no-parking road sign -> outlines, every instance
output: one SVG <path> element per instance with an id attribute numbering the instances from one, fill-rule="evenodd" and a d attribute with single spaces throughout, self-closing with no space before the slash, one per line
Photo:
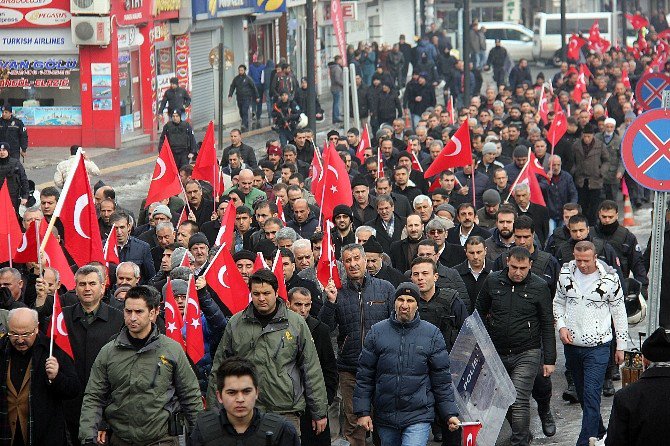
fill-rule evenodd
<path id="1" fill-rule="evenodd" d="M 645 111 L 646 110 L 661 108 L 663 91 L 670 89 L 670 76 L 660 73 L 646 73 L 638 80 L 635 91 L 635 95 L 636 99 Z"/>
<path id="2" fill-rule="evenodd" d="M 646 112 L 636 118 L 625 132 L 621 147 L 622 159 L 625 167 L 631 177 L 644 187 L 654 190 L 666 192 L 670 191 L 670 109 L 655 109 Z"/>

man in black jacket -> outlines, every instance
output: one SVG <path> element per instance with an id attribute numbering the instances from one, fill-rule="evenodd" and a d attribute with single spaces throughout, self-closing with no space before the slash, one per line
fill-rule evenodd
<path id="1" fill-rule="evenodd" d="M 83 388 L 78 379 L 71 358 L 56 345 L 50 355 L 48 338 L 38 331 L 38 314 L 34 309 L 22 308 L 11 311 L 8 317 L 8 334 L 0 340 L 0 376 L 5 390 L 0 397 L 3 401 L 4 409 L 0 415 L 0 436 L 3 444 L 22 445 L 45 445 L 64 446 L 68 444 L 66 434 L 63 405 L 63 401 L 79 396 Z"/>
<path id="2" fill-rule="evenodd" d="M 367 270 L 370 275 L 379 279 L 384 280 L 390 283 L 395 287 L 407 279 L 405 277 L 401 272 L 390 266 L 383 264 L 383 253 L 382 246 L 376 241 L 375 237 L 370 237 L 363 245 L 366 254 L 367 264 Z"/>
<path id="3" fill-rule="evenodd" d="M 95 359 L 102 348 L 124 325 L 124 315 L 119 311 L 114 309 L 101 301 L 105 290 L 105 280 L 99 269 L 93 266 L 82 266 L 75 275 L 77 297 L 79 302 L 75 305 L 63 308 L 63 318 L 74 356 L 74 365 L 82 390 L 86 386 Z M 79 421 L 83 395 L 64 403 L 66 421 L 71 439 L 76 442 L 78 438 L 79 426 Z"/>
<path id="4" fill-rule="evenodd" d="M 14 116 L 12 108 L 9 104 L 2 107 L 2 116 L 0 119 L 0 141 L 9 144 L 9 151 L 10 157 L 19 160 L 21 154 L 25 156 L 28 145 L 28 138 L 27 131 L 22 121 Z"/>
<path id="5" fill-rule="evenodd" d="M 379 195 L 376 200 L 376 204 L 377 214 L 376 218 L 365 224 L 374 228 L 377 232 L 376 238 L 381 245 L 385 253 L 390 253 L 390 247 L 391 243 L 401 239 L 403 229 L 405 225 L 405 220 L 394 212 L 394 200 L 388 195 Z"/>
<path id="6" fill-rule="evenodd" d="M 495 47 L 490 50 L 486 64 L 493 68 L 493 78 L 497 85 L 498 86 L 505 84 L 505 75 L 504 66 L 508 58 L 507 50 L 501 45 L 501 41 L 498 37 L 495 41 Z"/>
<path id="7" fill-rule="evenodd" d="M 391 243 L 390 248 L 390 255 L 393 266 L 399 271 L 407 271 L 411 262 L 416 256 L 418 249 L 419 243 L 425 238 L 423 233 L 424 226 L 419 216 L 415 214 L 410 214 L 407 218 L 405 227 L 407 233 L 407 237 L 401 240 Z"/>
<path id="8" fill-rule="evenodd" d="M 248 168 L 253 168 L 257 167 L 257 161 L 254 149 L 250 146 L 244 143 L 243 142 L 240 129 L 234 129 L 230 131 L 230 138 L 231 144 L 223 149 L 223 153 L 220 161 L 220 165 L 222 168 L 228 166 L 229 162 L 228 155 L 229 151 L 234 148 L 239 149 L 244 163 Z"/>
<path id="9" fill-rule="evenodd" d="M 173 118 L 163 128 L 158 145 L 159 149 L 162 148 L 164 140 L 167 138 L 174 157 L 175 163 L 178 168 L 188 165 L 197 152 L 197 145 L 193 130 L 188 122 L 181 120 L 182 109 L 174 109 L 171 116 Z"/>
<path id="10" fill-rule="evenodd" d="M 395 118 L 404 116 L 401 102 L 397 92 L 393 90 L 391 82 L 384 82 L 382 86 L 382 90 L 374 105 L 371 108 L 371 113 L 376 120 L 377 123 L 381 124 L 386 123 L 391 124 Z"/>
<path id="11" fill-rule="evenodd" d="M 180 109 L 183 110 L 190 106 L 191 98 L 187 91 L 182 87 L 179 86 L 179 82 L 177 77 L 172 77 L 170 80 L 170 85 L 168 90 L 166 90 L 157 111 L 158 117 L 162 116 L 164 110 L 167 104 L 168 115 L 171 116 L 174 110 Z M 185 119 L 185 115 L 181 115 L 182 119 Z"/>
<path id="12" fill-rule="evenodd" d="M 491 264 L 486 260 L 487 252 L 484 239 L 478 236 L 472 236 L 467 241 L 465 247 L 465 253 L 467 260 L 453 267 L 460 275 L 467 289 L 469 299 L 468 304 L 468 310 L 471 315 L 474 311 L 476 302 L 479 292 L 483 286 L 485 280 L 491 271 Z"/>
<path id="13" fill-rule="evenodd" d="M 516 246 L 508 252 L 508 267 L 501 271 L 489 274 L 478 296 L 476 307 L 486 324 L 488 332 L 515 387 L 517 394 L 516 401 L 509 407 L 509 418 L 512 431 L 511 445 L 529 445 L 530 406 L 529 402 L 535 377 L 541 364 L 541 346 L 544 351 L 544 376 L 550 376 L 555 368 L 556 353 L 552 301 L 548 286 L 544 280 L 530 272 L 531 265 L 530 254 L 525 248 Z"/>
<path id="14" fill-rule="evenodd" d="M 253 103 L 260 101 L 260 97 L 252 78 L 248 76 L 246 72 L 247 68 L 244 64 L 238 66 L 238 74 L 231 83 L 228 95 L 228 100 L 232 100 L 232 96 L 236 91 L 237 97 L 237 103 L 241 120 L 241 129 L 244 133 L 249 127 L 249 110 Z"/>
<path id="15" fill-rule="evenodd" d="M 328 326 L 311 315 L 314 300 L 310 291 L 303 287 L 290 287 L 288 291 L 289 308 L 304 317 L 312 335 L 323 374 L 326 388 L 328 404 L 332 404 L 337 393 L 339 380 L 335 355 L 332 345 Z M 330 446 L 330 429 L 328 424 L 321 434 L 315 436 L 312 427 L 312 417 L 307 409 L 301 418 L 302 443 L 317 446 Z"/>

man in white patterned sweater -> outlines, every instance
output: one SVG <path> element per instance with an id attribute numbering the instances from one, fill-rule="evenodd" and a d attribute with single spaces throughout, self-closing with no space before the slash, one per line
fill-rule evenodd
<path id="1" fill-rule="evenodd" d="M 621 284 L 616 271 L 597 259 L 595 245 L 588 241 L 579 241 L 574 248 L 574 260 L 564 265 L 560 272 L 557 289 L 553 304 L 555 322 L 565 349 L 566 367 L 572 371 L 577 392 L 583 409 L 582 428 L 576 444 L 580 446 L 588 445 L 589 437 L 602 438 L 606 432 L 600 413 L 601 392 L 610 354 L 610 342 L 616 342 L 616 363 L 621 365 L 628 335 L 628 326 Z M 617 339 L 612 339 L 611 323 L 613 319 Z"/>

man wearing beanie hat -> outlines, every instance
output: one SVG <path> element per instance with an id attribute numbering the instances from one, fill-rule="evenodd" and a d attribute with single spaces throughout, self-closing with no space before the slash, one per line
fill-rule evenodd
<path id="1" fill-rule="evenodd" d="M 384 253 L 381 245 L 373 235 L 363 246 L 366 254 L 367 264 L 367 270 L 370 275 L 379 279 L 386 280 L 396 287 L 401 283 L 406 280 L 406 277 L 399 271 L 389 265 L 385 265 L 383 261 Z"/>
<path id="2" fill-rule="evenodd" d="M 616 121 L 612 118 L 606 118 L 604 122 L 604 129 L 602 133 L 596 133 L 596 139 L 602 143 L 610 158 L 608 165 L 608 170 L 604 173 L 605 195 L 605 200 L 616 200 L 618 195 L 620 184 L 624 174 L 625 170 L 621 161 L 621 154 L 620 149 L 622 137 L 616 128 Z"/>
<path id="3" fill-rule="evenodd" d="M 670 409 L 668 405 L 670 398 L 670 331 L 660 327 L 645 340 L 642 346 L 643 360 L 646 369 L 637 381 L 620 390 L 615 394 L 605 442 L 605 446 L 633 446 L 664 445 L 670 437 L 670 425 L 667 421 L 670 417 Z"/>
<path id="4" fill-rule="evenodd" d="M 500 206 L 501 200 L 500 194 L 496 191 L 492 189 L 487 189 L 482 196 L 482 200 L 484 205 L 482 208 L 478 209 L 476 214 L 479 220 L 479 226 L 491 230 L 496 227 L 496 215 Z"/>
<path id="5" fill-rule="evenodd" d="M 419 288 L 411 282 L 403 282 L 395 290 L 394 311 L 389 318 L 374 325 L 365 338 L 354 391 L 353 410 L 358 418 L 357 425 L 368 431 L 377 430 L 383 445 L 418 444 L 427 444 L 436 410 L 452 432 L 458 429 L 458 411 L 454 398 L 454 392 L 449 369 L 449 357 L 443 335 L 437 327 L 421 319 L 418 314 L 418 304 L 421 299 Z M 403 385 L 395 385 L 398 370 L 405 370 Z M 371 416 L 374 401 L 374 422 Z M 410 338 L 414 348 L 409 348 Z"/>
<path id="6" fill-rule="evenodd" d="M 157 111 L 157 115 L 161 118 L 167 105 L 168 116 L 171 116 L 174 110 L 183 110 L 190 106 L 191 99 L 188 93 L 184 88 L 179 86 L 179 82 L 177 77 L 172 77 L 170 80 L 169 89 L 166 90 Z M 185 120 L 185 115 L 181 117 Z"/>
<path id="7" fill-rule="evenodd" d="M 517 146 L 513 152 L 513 162 L 506 165 L 504 168 L 508 175 L 508 180 L 510 183 L 514 183 L 521 171 L 525 165 L 528 159 L 529 153 L 529 146 Z"/>
<path id="8" fill-rule="evenodd" d="M 500 162 L 496 160 L 498 154 L 496 144 L 492 142 L 488 142 L 483 145 L 482 152 L 482 158 L 477 164 L 476 170 L 487 175 L 492 183 L 493 183 L 495 171 L 499 168 L 504 168 L 504 165 Z"/>
<path id="9" fill-rule="evenodd" d="M 341 204 L 335 207 L 333 213 L 333 219 L 335 226 L 331 232 L 331 236 L 335 251 L 335 257 L 339 260 L 341 247 L 356 242 L 353 227 L 353 212 L 349 206 Z"/>
<path id="10" fill-rule="evenodd" d="M 254 263 L 257 257 L 255 253 L 245 249 L 243 249 L 233 254 L 233 259 L 236 265 L 238 270 L 241 274 L 246 283 L 248 284 L 249 278 L 253 272 L 254 267 Z"/>
<path id="11" fill-rule="evenodd" d="M 193 268 L 194 266 L 194 273 L 197 277 L 205 270 L 209 259 L 208 257 L 209 253 L 209 243 L 206 236 L 203 233 L 199 232 L 190 237 L 189 243 L 189 252 L 193 255 L 194 259 Z"/>
<path id="12" fill-rule="evenodd" d="M 608 151 L 601 140 L 595 139 L 595 129 L 590 123 L 583 127 L 581 139 L 572 146 L 575 158 L 575 163 L 573 175 L 578 193 L 578 202 L 582 207 L 583 215 L 587 217 L 591 226 L 595 225 L 597 221 L 597 210 L 601 201 L 600 195 L 604 185 L 604 173 L 610 171 L 610 163 L 616 161 L 611 159 Z"/>

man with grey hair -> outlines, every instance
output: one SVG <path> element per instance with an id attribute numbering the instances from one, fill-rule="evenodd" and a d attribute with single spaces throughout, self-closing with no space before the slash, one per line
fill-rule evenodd
<path id="1" fill-rule="evenodd" d="M 372 227 L 367 225 L 363 225 L 358 227 L 355 232 L 356 243 L 361 244 L 361 245 L 368 241 L 370 237 L 376 237 L 377 233 L 376 229 Z"/>
<path id="2" fill-rule="evenodd" d="M 388 195 L 379 195 L 376 201 L 377 217 L 365 224 L 372 227 L 376 230 L 376 239 L 382 246 L 384 252 L 389 254 L 391 243 L 401 239 L 403 230 L 405 225 L 405 219 L 394 213 L 394 200 Z"/>
<path id="3" fill-rule="evenodd" d="M 367 260 L 363 247 L 358 244 L 350 244 L 343 247 L 341 257 L 346 273 L 347 283 L 338 291 L 332 279 L 325 289 L 326 300 L 319 314 L 319 319 L 328 325 L 332 332 L 339 327 L 338 344 L 340 351 L 337 361 L 345 416 L 344 435 L 352 446 L 365 446 L 365 431 L 356 425 L 357 418 L 353 411 L 353 391 L 356 381 L 356 375 L 363 338 L 373 325 L 389 317 L 393 311 L 394 293 L 393 286 L 388 282 L 371 276 L 366 272 Z"/>
<path id="4" fill-rule="evenodd" d="M 459 245 L 451 244 L 446 241 L 447 233 L 447 226 L 442 218 L 437 217 L 430 221 L 426 226 L 425 231 L 428 238 L 434 240 L 438 246 L 438 261 L 448 267 L 452 268 L 466 259 L 463 248 Z"/>
<path id="5" fill-rule="evenodd" d="M 0 268 L 0 288 L 7 290 L 3 290 L 0 298 L 2 308 L 9 310 L 26 306 L 23 301 L 23 281 L 21 273 L 17 269 L 10 267 Z"/>
<path id="6" fill-rule="evenodd" d="M 48 444 L 59 445 L 67 444 L 63 403 L 65 399 L 75 397 L 83 388 L 78 379 L 71 358 L 56 345 L 50 354 L 49 338 L 38 331 L 38 314 L 34 309 L 18 308 L 10 311 L 8 317 L 9 333 L 0 340 L 0 378 L 5 388 L 3 398 L 5 406 L 0 413 L 0 438 L 8 445 Z"/>
<path id="7" fill-rule="evenodd" d="M 27 208 L 24 212 L 22 222 L 23 227 L 26 231 L 30 224 L 34 221 L 42 222 L 40 221 L 43 220 L 44 216 L 39 206 L 32 206 L 34 207 Z"/>
<path id="8" fill-rule="evenodd" d="M 100 269 L 91 265 L 84 265 L 75 274 L 75 291 L 78 301 L 75 305 L 63 307 L 63 320 L 68 333 L 68 338 L 72 347 L 76 372 L 82 389 L 87 385 L 93 363 L 100 350 L 124 325 L 124 314 L 102 301 L 105 290 L 105 278 Z M 78 439 L 80 413 L 83 395 L 65 402 L 65 413 L 67 425 L 72 439 Z"/>
<path id="9" fill-rule="evenodd" d="M 311 267 L 314 265 L 314 260 L 312 250 L 311 242 L 306 239 L 297 239 L 293 244 L 291 248 L 295 258 L 297 271 L 299 272 Z"/>
<path id="10" fill-rule="evenodd" d="M 151 248 L 151 254 L 156 272 L 160 270 L 161 259 L 165 248 L 175 242 L 176 234 L 174 226 L 171 222 L 161 222 L 155 225 L 155 236 L 157 244 Z"/>
<path id="11" fill-rule="evenodd" d="M 434 217 L 433 212 L 433 203 L 430 197 L 422 194 L 415 197 L 412 203 L 414 211 L 421 219 L 422 224 L 427 224 Z"/>
<path id="12" fill-rule="evenodd" d="M 125 285 L 135 286 L 139 284 L 140 278 L 140 269 L 135 263 L 131 262 L 122 262 L 117 266 L 116 271 L 116 286 Z"/>
<path id="13" fill-rule="evenodd" d="M 523 183 L 521 184 L 517 184 L 513 192 L 514 199 L 517 210 L 517 216 L 527 215 L 533 220 L 535 233 L 539 239 L 541 245 L 544 245 L 549 235 L 549 217 L 546 207 L 531 202 L 530 197 L 530 188 L 528 184 Z"/>
<path id="14" fill-rule="evenodd" d="M 294 243 L 300 238 L 294 229 L 289 227 L 285 227 L 280 229 L 275 236 L 275 243 L 278 248 L 286 248 L 291 249 Z"/>

